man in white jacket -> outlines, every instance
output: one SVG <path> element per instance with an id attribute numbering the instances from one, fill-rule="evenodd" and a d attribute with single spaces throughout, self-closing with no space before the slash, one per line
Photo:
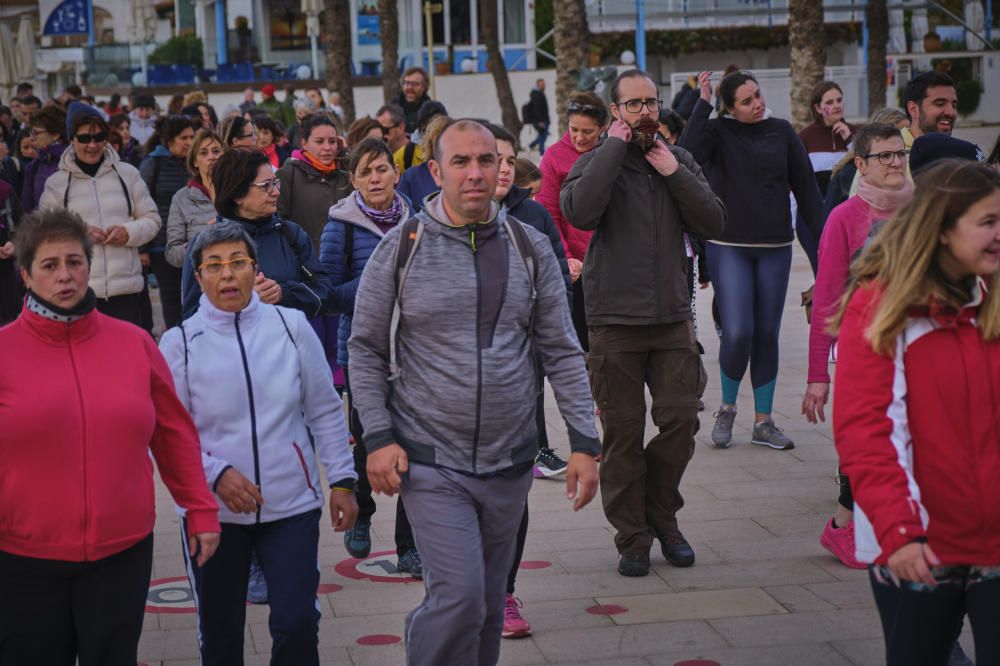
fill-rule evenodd
<path id="1" fill-rule="evenodd" d="M 262 303 L 254 288 L 257 248 L 239 224 L 221 223 L 205 229 L 193 240 L 191 250 L 202 295 L 197 313 L 165 334 L 160 345 L 173 375 L 179 397 L 190 412 L 200 435 L 207 482 L 218 497 L 223 536 L 217 555 L 202 567 L 192 566 L 193 553 L 184 553 L 197 598 L 203 665 L 242 663 L 247 582 L 251 552 L 255 550 L 269 588 L 272 665 L 318 666 L 318 623 L 320 615 L 316 602 L 319 523 L 325 498 L 315 458 L 322 460 L 330 488 L 329 508 L 334 529 L 341 532 L 352 526 L 358 510 L 353 490 L 356 478 L 342 406 L 319 340 L 301 311 Z"/>

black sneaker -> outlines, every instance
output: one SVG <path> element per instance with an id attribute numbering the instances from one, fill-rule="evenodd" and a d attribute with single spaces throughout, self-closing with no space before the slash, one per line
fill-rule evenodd
<path id="1" fill-rule="evenodd" d="M 657 537 L 661 543 L 661 550 L 664 557 L 670 564 L 676 567 L 691 567 L 695 562 L 695 553 L 690 545 L 679 530 L 674 529 L 663 533 L 657 533 Z"/>
<path id="2" fill-rule="evenodd" d="M 550 448 L 546 447 L 542 447 L 537 454 L 533 471 L 534 478 L 549 478 L 565 474 L 567 463 L 563 460 Z"/>
<path id="3" fill-rule="evenodd" d="M 370 532 L 371 526 L 371 519 L 358 518 L 353 527 L 345 531 L 344 536 L 344 544 L 347 551 L 353 558 L 362 559 L 368 557 L 370 553 L 372 544 Z"/>
<path id="4" fill-rule="evenodd" d="M 412 577 L 419 580 L 423 579 L 422 564 L 420 556 L 416 548 L 411 548 L 398 557 L 397 567 L 397 571 L 401 573 L 407 573 Z"/>
<path id="5" fill-rule="evenodd" d="M 623 553 L 621 554 L 618 567 L 618 573 L 623 576 L 630 577 L 642 577 L 648 575 L 651 566 L 648 550 L 647 552 Z"/>

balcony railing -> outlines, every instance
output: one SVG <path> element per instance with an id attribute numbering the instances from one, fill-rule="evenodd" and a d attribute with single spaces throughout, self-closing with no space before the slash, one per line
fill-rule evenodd
<path id="1" fill-rule="evenodd" d="M 645 0 L 646 29 L 651 30 L 674 30 L 698 28 L 784 25 L 788 23 L 788 0 Z M 635 30 L 636 21 L 636 0 L 594 0 L 587 3 L 588 20 L 591 32 L 603 32 Z M 823 0 L 826 23 L 860 22 L 863 18 L 866 2 L 862 0 Z"/>

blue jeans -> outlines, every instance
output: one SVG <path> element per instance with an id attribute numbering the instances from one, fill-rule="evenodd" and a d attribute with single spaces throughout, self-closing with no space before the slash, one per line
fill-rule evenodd
<path id="1" fill-rule="evenodd" d="M 529 144 L 529 149 L 533 147 L 537 146 L 540 154 L 544 154 L 545 148 L 545 144 L 547 140 L 549 132 L 549 127 L 548 123 L 537 123 L 532 126 L 537 130 L 538 134 L 536 138 Z"/>

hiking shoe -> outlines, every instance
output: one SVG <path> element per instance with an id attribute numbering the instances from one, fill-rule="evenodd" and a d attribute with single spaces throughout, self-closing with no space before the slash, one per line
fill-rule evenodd
<path id="1" fill-rule="evenodd" d="M 670 564 L 676 567 L 691 567 L 695 562 L 695 553 L 690 545 L 679 530 L 674 529 L 657 536 L 661 543 L 661 550 L 664 557 Z"/>
<path id="2" fill-rule="evenodd" d="M 640 577 L 648 575 L 650 568 L 650 558 L 648 552 L 642 552 L 630 553 L 626 552 L 621 554 L 618 566 L 618 573 L 623 576 L 630 577 Z"/>
<path id="3" fill-rule="evenodd" d="M 345 548 L 350 555 L 357 559 L 362 559 L 368 557 L 370 553 L 372 544 L 370 531 L 371 529 L 371 519 L 358 518 L 353 527 L 345 531 L 344 536 L 344 544 Z"/>
<path id="4" fill-rule="evenodd" d="M 542 447 L 537 454 L 533 471 L 534 478 L 548 478 L 565 474 L 567 463 L 563 460 L 550 448 L 546 447 Z"/>
<path id="5" fill-rule="evenodd" d="M 268 593 L 267 582 L 255 553 L 251 559 L 247 591 L 247 602 L 254 604 L 268 604 Z"/>
<path id="6" fill-rule="evenodd" d="M 423 579 L 422 564 L 420 556 L 416 548 L 411 548 L 403 553 L 403 555 L 399 556 L 397 564 L 397 571 L 401 573 L 407 573 L 412 577 L 419 580 Z"/>
<path id="7" fill-rule="evenodd" d="M 523 638 L 531 635 L 531 629 L 530 625 L 521 615 L 519 609 L 523 607 L 523 603 L 511 594 L 507 594 L 505 599 L 504 612 L 504 618 L 502 634 L 502 638 Z"/>
<path id="8" fill-rule="evenodd" d="M 717 448 L 729 448 L 732 443 L 732 432 L 737 411 L 735 406 L 726 405 L 722 405 L 717 412 L 713 415 L 716 419 L 711 435 L 712 444 Z"/>
<path id="9" fill-rule="evenodd" d="M 835 527 L 832 517 L 821 535 L 820 544 L 846 566 L 853 569 L 864 569 L 868 566 L 856 560 L 855 539 L 855 531 L 853 522 L 843 527 Z"/>
<path id="10" fill-rule="evenodd" d="M 751 441 L 751 443 L 769 447 L 778 450 L 788 450 L 794 448 L 794 444 L 792 440 L 785 435 L 774 423 L 772 418 L 766 420 L 755 424 Z"/>

